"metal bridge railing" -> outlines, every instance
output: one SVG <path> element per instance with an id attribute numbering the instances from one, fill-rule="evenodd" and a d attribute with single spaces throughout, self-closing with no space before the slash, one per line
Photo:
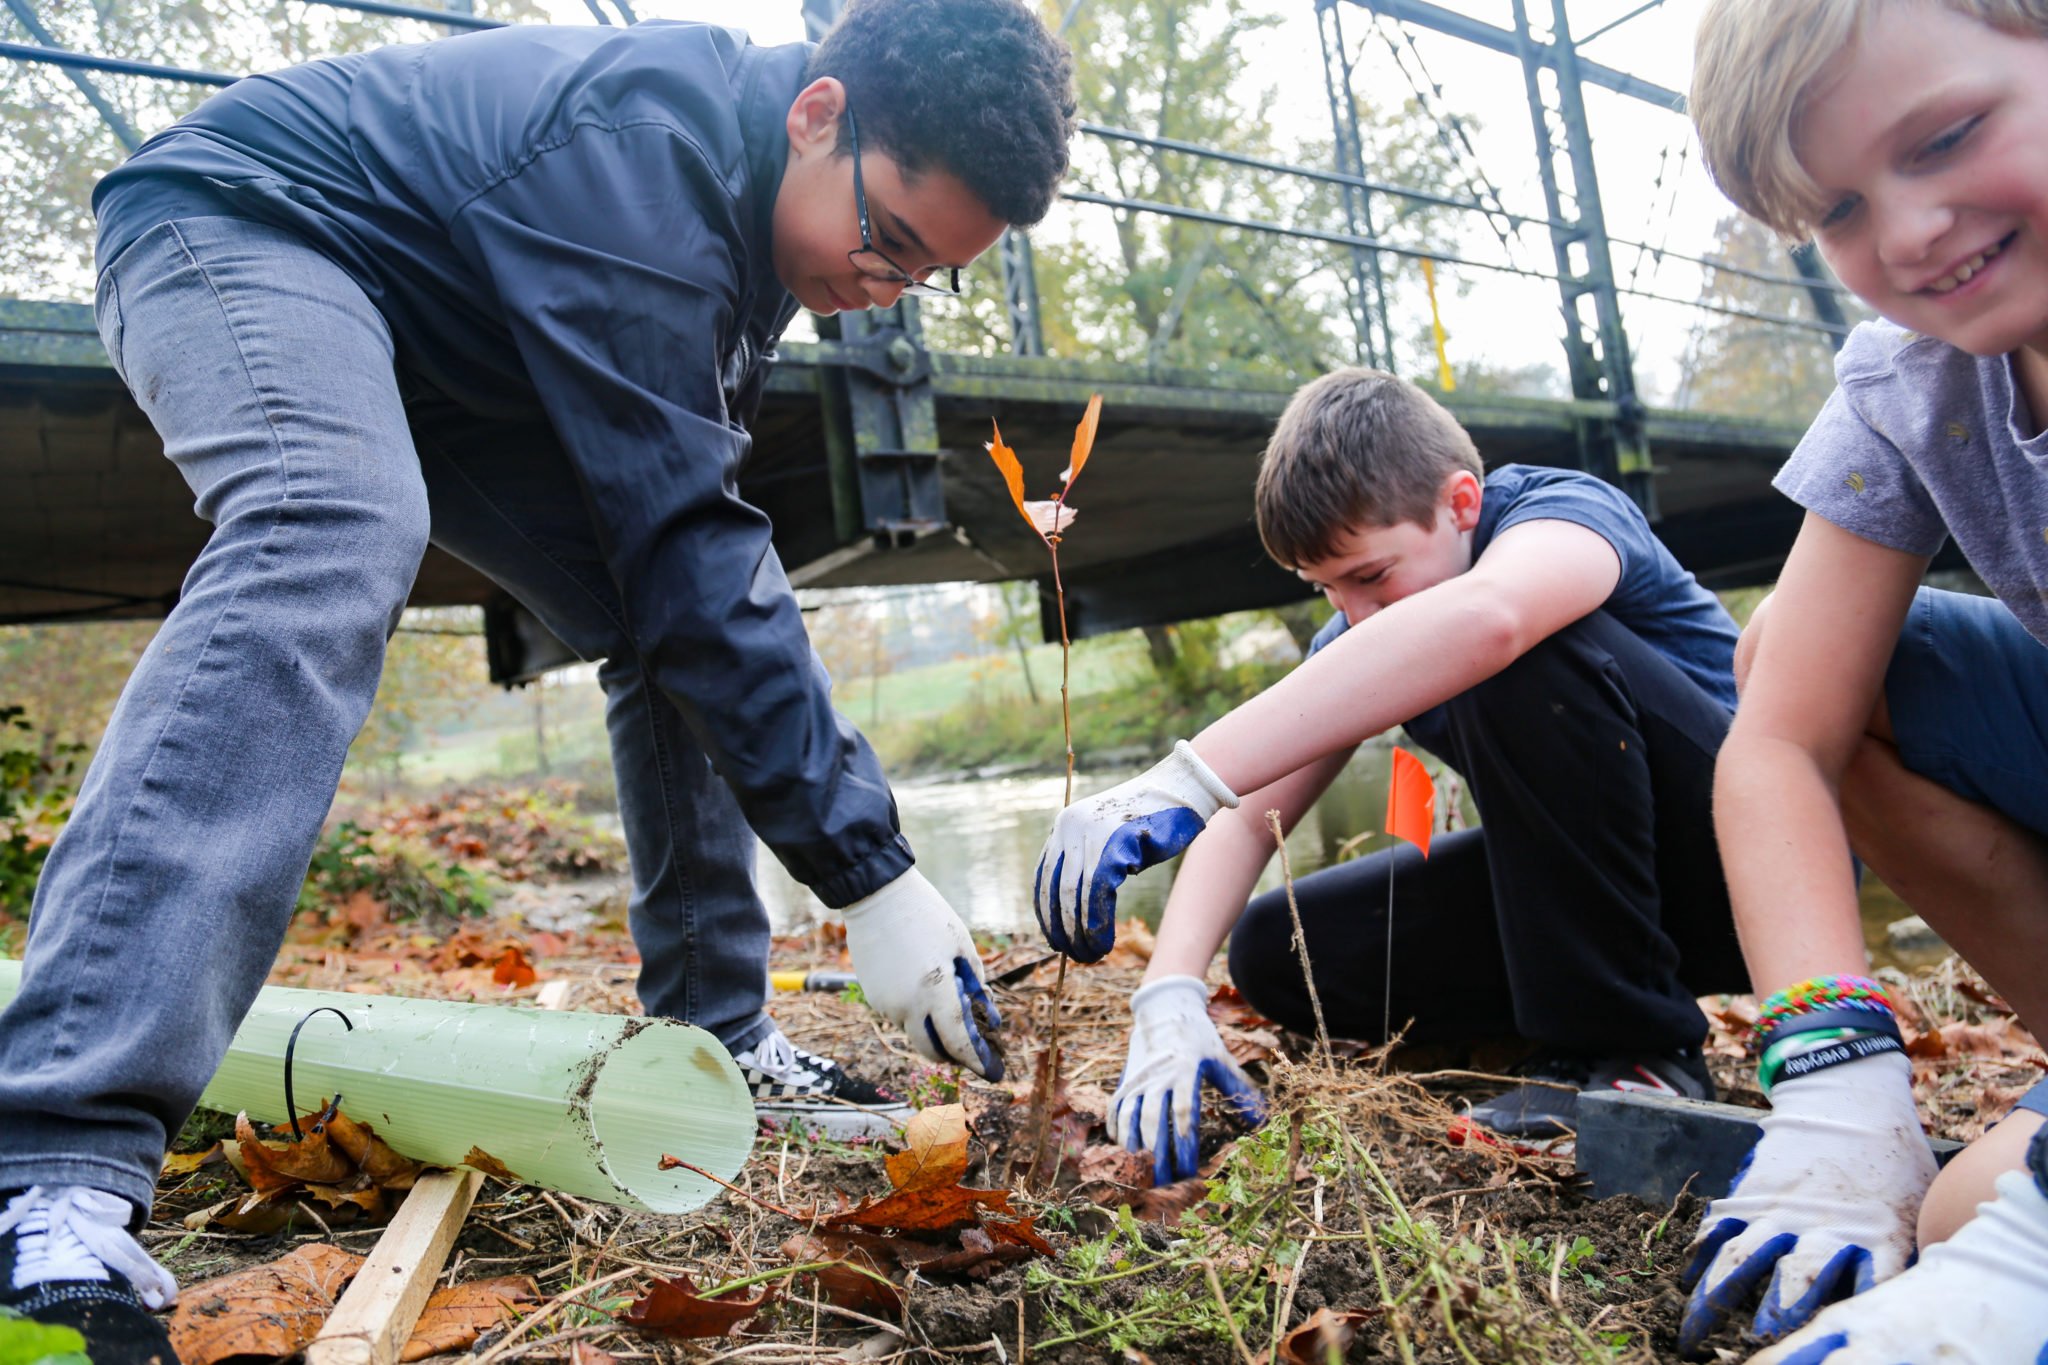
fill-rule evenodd
<path id="1" fill-rule="evenodd" d="M 1208 208 L 1071 189 L 1062 196 L 1072 203 L 1129 214 L 1152 215 L 1324 244 L 1349 253 L 1347 288 L 1361 360 L 1392 366 L 1393 337 L 1382 259 L 1392 257 L 1549 282 L 1559 290 L 1573 397 L 1611 403 L 1617 415 L 1604 471 L 1651 505 L 1628 337 L 1620 319 L 1623 296 L 1820 336 L 1838 346 L 1848 329 L 1840 304 L 1843 289 L 1811 257 L 1794 254 L 1792 273 L 1778 273 L 1607 234 L 1601 215 L 1580 88 L 1594 84 L 1668 112 L 1683 111 L 1677 93 L 1581 57 L 1566 24 L 1563 0 L 1551 0 L 1548 32 L 1539 34 L 1528 12 L 1530 0 L 1511 0 L 1516 27 L 1499 28 L 1418 0 L 1305 0 L 1318 10 L 1339 164 L 1334 169 L 1297 164 L 1091 122 L 1080 125 L 1088 138 L 1212 161 L 1342 190 L 1342 226 L 1288 223 Z M 1467 168 L 1478 195 L 1394 183 L 1364 175 L 1357 108 L 1350 89 L 1352 58 L 1342 45 L 1341 11 L 1365 10 L 1373 24 L 1420 25 L 1519 59 L 1524 67 L 1546 196 L 1544 212 L 1511 211 L 1480 168 Z M 234 75 L 66 50 L 37 21 L 29 0 L 0 0 L 36 41 L 0 43 L 0 58 L 62 67 L 126 146 L 136 146 L 136 135 L 91 82 L 95 72 L 212 86 L 232 84 Z M 1617 279 L 1609 255 L 1615 249 L 1636 251 L 1641 259 L 1672 260 L 1807 297 L 1812 316 L 1673 295 Z M 1490 224 L 1505 260 L 1395 242 L 1374 228 L 1374 202 L 1385 198 L 1475 216 Z M 1002 247 L 1006 313 L 1014 353 L 1044 353 L 1029 240 L 1013 232 Z M 331 9 L 431 23 L 446 30 L 502 28 L 504 22 L 469 13 L 466 0 L 444 9 L 380 0 L 304 0 Z M 1441 142 L 1455 159 L 1477 158 L 1461 124 L 1436 110 L 1442 91 L 1426 73 L 1419 81 L 1392 35 L 1381 32 L 1425 111 L 1439 120 Z M 1556 265 L 1548 271 L 1519 263 L 1514 243 L 1532 229 L 1546 234 Z M 1663 2 L 1650 0 L 1592 35 L 1597 37 Z M 597 21 L 612 23 L 599 0 L 583 0 Z M 627 0 L 609 0 L 628 23 L 635 17 Z M 1418 66 L 1422 60 L 1411 34 L 1401 28 Z M 830 0 L 804 0 L 807 18 L 816 10 Z M 1071 0 L 1068 23 L 1086 0 Z"/>

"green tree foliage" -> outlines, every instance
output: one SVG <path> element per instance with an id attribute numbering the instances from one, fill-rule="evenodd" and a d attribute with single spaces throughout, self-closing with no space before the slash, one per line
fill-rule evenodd
<path id="1" fill-rule="evenodd" d="M 26 915 L 40 871 L 51 844 L 70 813 L 80 745 L 65 742 L 51 746 L 38 741 L 35 729 L 20 706 L 0 706 L 0 925 Z"/>
<path id="2" fill-rule="evenodd" d="M 128 154 L 119 136 L 67 72 L 53 65 L 0 60 L 0 275 L 10 296 L 76 300 L 91 296 L 93 225 L 89 203 L 92 185 Z M 272 70 L 316 57 L 441 36 L 440 26 L 364 15 L 294 0 L 24 0 L 58 46 L 98 55 L 235 75 Z M 120 120 L 143 139 L 164 128 L 215 92 L 210 86 L 127 75 L 79 73 Z M 538 0 L 482 0 L 476 12 L 505 20 L 541 18 Z M 25 44 L 37 41 L 12 12 L 0 9 L 0 37 Z"/>
<path id="3" fill-rule="evenodd" d="M 486 660 L 477 613 L 470 608 L 431 608 L 408 610 L 400 628 L 387 647 L 380 684 L 369 715 L 349 752 L 350 767 L 371 775 L 384 793 L 401 774 L 402 758 L 416 747 L 423 731 L 431 722 L 461 719 L 488 694 Z"/>
<path id="4" fill-rule="evenodd" d="M 1324 244 L 1138 212 L 1074 204 L 1033 235 L 1042 321 L 1049 354 L 1201 368 L 1237 367 L 1304 377 L 1353 360 L 1356 344 L 1344 292 L 1352 268 L 1348 251 Z M 1332 164 L 1328 140 L 1283 144 L 1271 127 L 1277 91 L 1250 88 L 1247 52 L 1278 16 L 1239 0 L 1089 0 L 1067 35 L 1076 52 L 1080 116 L 1086 121 L 1263 158 L 1319 166 Z M 1069 188 L 1323 230 L 1344 230 L 1342 195 L 1326 184 L 1084 134 L 1078 137 Z M 1452 179 L 1433 125 L 1418 108 L 1373 106 L 1361 96 L 1360 111 L 1367 169 L 1377 180 L 1426 187 Z M 1009 339 L 994 252 L 975 269 L 990 284 L 959 303 L 926 308 L 925 324 L 932 345 L 951 350 L 1002 351 Z M 1380 236 L 1395 243 L 1448 249 L 1457 227 L 1443 211 L 1380 201 Z M 1395 317 L 1426 314 L 1421 276 L 1411 261 L 1384 257 Z M 1418 348 L 1402 365 L 1434 371 L 1434 360 Z"/>
<path id="5" fill-rule="evenodd" d="M 49 760 L 61 745 L 79 743 L 95 747 L 128 676 L 159 627 L 156 621 L 115 622 L 34 626 L 0 626 L 0 704 L 21 707 L 35 722 L 39 758 Z"/>
<path id="6" fill-rule="evenodd" d="M 1702 312 L 1687 353 L 1678 405 L 1705 411 L 1804 423 L 1811 420 L 1834 387 L 1833 350 L 1823 334 L 1748 319 Z M 1703 302 L 1765 314 L 1813 319 L 1812 303 L 1805 290 L 1753 280 L 1727 271 L 1709 271 L 1700 296 Z M 1742 215 L 1731 215 L 1717 226 L 1717 245 L 1706 255 L 1743 268 L 1776 275 L 1791 275 L 1794 270 L 1783 243 L 1769 230 Z M 1852 296 L 1840 295 L 1842 305 L 1851 323 L 1870 315 Z"/>

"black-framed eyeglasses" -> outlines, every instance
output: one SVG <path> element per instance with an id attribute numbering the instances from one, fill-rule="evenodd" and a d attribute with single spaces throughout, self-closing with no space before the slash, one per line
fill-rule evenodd
<path id="1" fill-rule="evenodd" d="M 856 123 L 849 104 L 846 113 L 849 141 L 853 159 L 853 182 L 862 246 L 847 253 L 854 268 L 869 279 L 885 284 L 901 284 L 907 294 L 929 297 L 955 297 L 961 294 L 960 268 L 956 266 L 931 266 L 920 272 L 907 271 L 878 249 L 873 242 L 871 221 L 864 189 Z"/>

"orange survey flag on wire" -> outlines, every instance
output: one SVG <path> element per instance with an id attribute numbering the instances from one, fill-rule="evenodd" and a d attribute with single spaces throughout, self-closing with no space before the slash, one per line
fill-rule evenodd
<path id="1" fill-rule="evenodd" d="M 1435 813 L 1435 788 L 1423 763 L 1404 749 L 1396 747 L 1394 751 L 1385 825 L 1386 832 L 1416 845 L 1426 858 L 1428 854 Z"/>

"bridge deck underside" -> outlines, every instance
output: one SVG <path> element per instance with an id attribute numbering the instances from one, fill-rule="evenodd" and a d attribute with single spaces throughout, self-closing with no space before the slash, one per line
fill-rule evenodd
<path id="1" fill-rule="evenodd" d="M 1024 460 L 1028 496 L 1051 496 L 1066 460 L 1074 422 L 1089 392 L 1106 395 L 1100 437 L 1073 499 L 1083 514 L 1061 550 L 1079 633 L 1291 600 L 1302 589 L 1265 559 L 1252 524 L 1252 488 L 1258 453 L 1287 396 L 1273 381 L 1070 362 L 934 355 L 934 387 L 948 528 L 900 548 L 847 547 L 836 533 L 824 394 L 837 377 L 827 349 L 792 345 L 774 374 L 741 490 L 773 516 L 783 563 L 819 587 L 1042 577 L 1046 552 L 1018 519 L 983 448 L 993 417 Z M 0 619 L 151 617 L 165 611 L 208 532 L 154 432 L 108 366 L 81 308 L 51 306 L 24 326 L 19 304 L 0 339 Z M 1655 413 L 1650 428 L 1663 535 L 1685 563 L 1716 584 L 1763 581 L 1775 570 L 1797 524 L 1797 511 L 1767 487 L 1797 432 L 1782 427 Z M 1594 405 L 1457 395 L 1451 402 L 1489 461 L 1577 465 L 1582 423 L 1601 415 Z M 417 605 L 480 603 L 494 591 L 476 572 L 436 551 L 423 566 L 413 597 Z"/>

